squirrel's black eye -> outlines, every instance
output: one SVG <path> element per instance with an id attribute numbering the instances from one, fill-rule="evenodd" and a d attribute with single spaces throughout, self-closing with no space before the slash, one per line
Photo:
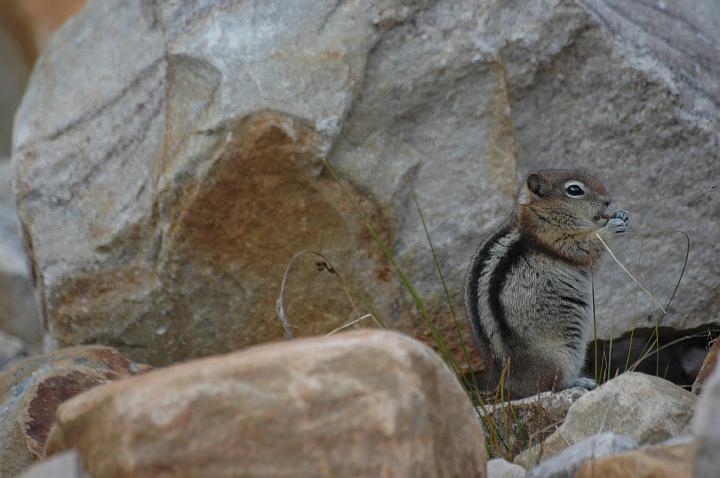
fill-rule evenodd
<path id="1" fill-rule="evenodd" d="M 569 196 L 573 196 L 576 197 L 584 195 L 584 191 L 579 185 L 573 184 L 566 187 L 566 192 Z"/>

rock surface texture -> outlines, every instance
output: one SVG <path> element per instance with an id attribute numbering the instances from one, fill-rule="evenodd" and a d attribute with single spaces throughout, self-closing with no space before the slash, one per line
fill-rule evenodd
<path id="1" fill-rule="evenodd" d="M 501 458 L 496 458 L 488 461 L 487 464 L 487 478 L 523 478 L 526 473 L 525 469 L 518 465 L 508 462 Z"/>
<path id="2" fill-rule="evenodd" d="M 50 454 L 71 447 L 77 448 L 89 475 L 102 477 L 201 476 L 335 477 L 340 476 L 408 477 L 485 477 L 485 447 L 481 422 L 453 374 L 436 354 L 416 340 L 393 332 L 355 332 L 323 338 L 299 339 L 288 342 L 258 346 L 233 354 L 197 360 L 91 390 L 63 404 L 58 411 L 58 421 L 50 436 L 46 450 Z"/>
<path id="3" fill-rule="evenodd" d="M 589 459 L 611 455 L 636 448 L 637 444 L 632 438 L 612 433 L 602 433 L 585 439 L 565 449 L 556 455 L 533 468 L 527 473 L 526 478 L 573 478 L 581 465 Z"/>
<path id="4" fill-rule="evenodd" d="M 0 371 L 11 362 L 24 356 L 28 353 L 23 342 L 17 338 L 0 331 Z"/>
<path id="5" fill-rule="evenodd" d="M 116 346 L 133 357 L 156 364 L 230 350 L 283 336 L 273 310 L 284 269 L 294 253 L 309 249 L 326 253 L 340 273 L 370 298 L 390 326 L 412 331 L 414 313 L 379 251 L 321 162 L 326 156 L 399 259 L 439 320 L 447 315 L 422 228 L 411 199 L 407 180 L 412 180 L 459 306 L 465 268 L 473 249 L 511 207 L 520 174 L 540 166 L 578 166 L 594 170 L 616 194 L 617 202 L 632 212 L 635 231 L 686 230 L 700 247 L 693 249 L 683 287 L 693 293 L 679 293 L 664 325 L 691 329 L 720 314 L 715 260 L 720 250 L 720 198 L 707 192 L 720 176 L 717 158 L 720 92 L 717 30 L 720 8 L 715 0 L 696 1 L 691 9 L 669 1 L 664 9 L 639 0 L 424 1 L 418 0 L 309 0 L 160 2 L 153 0 L 94 0 L 59 30 L 37 65 L 16 120 L 13 141 L 17 200 L 49 335 L 58 345 L 99 342 Z M 334 275 L 308 258 L 292 271 L 287 292 L 287 314 L 298 335 L 327 332 L 350 319 L 352 311 Z M 638 292 L 634 284 L 609 262 L 598 277 L 598 325 L 600 338 L 651 325 L 652 302 L 640 293 L 637 308 L 626 307 Z M 657 300 L 667 301 L 682 266 L 684 237 L 667 234 L 648 240 L 636 275 L 646 283 L 651 272 Z M 621 258 L 635 265 L 641 242 L 630 240 L 616 246 Z"/>
<path id="6" fill-rule="evenodd" d="M 73 451 L 66 451 L 53 456 L 48 459 L 34 465 L 22 474 L 19 478 L 88 478 L 88 475 L 84 473 L 77 452 Z"/>
<path id="7" fill-rule="evenodd" d="M 693 433 L 697 440 L 697 450 L 694 462 L 693 477 L 698 478 L 708 478 L 717 476 L 720 469 L 720 455 L 718 451 L 720 447 L 720 366 L 716 365 L 715 370 L 709 377 L 703 387 L 703 391 L 697 406 L 697 410 L 693 422 Z"/>
<path id="8" fill-rule="evenodd" d="M 696 398 L 693 394 L 661 378 L 638 373 L 627 372 L 584 395 L 571 406 L 562 425 L 542 443 L 542 448 L 535 446 L 527 450 L 517 457 L 515 461 L 527 468 L 540 461 L 546 460 L 568 447 L 596 434 L 607 432 L 630 437 L 640 445 L 655 444 L 687 433 L 692 419 Z"/>
<path id="9" fill-rule="evenodd" d="M 2 65 L 2 78 L 0 82 L 0 161 L 11 154 L 11 140 L 13 119 L 29 75 L 29 65 L 22 53 L 21 47 L 8 29 L 6 24 L 0 22 L 0 65 Z"/>
<path id="10" fill-rule="evenodd" d="M 0 477 L 13 477 L 43 456 L 43 449 L 49 432 L 55 421 L 55 411 L 60 403 L 75 395 L 97 385 L 129 376 L 148 368 L 130 361 L 116 350 L 109 347 L 87 346 L 67 349 L 43 355 L 37 355 L 15 363 L 0 373 Z"/>
<path id="11" fill-rule="evenodd" d="M 28 270 L 14 198 L 11 187 L 11 170 L 9 161 L 0 160 L 0 330 L 19 338 L 33 350 L 40 350 L 43 336 L 42 322 L 35 300 L 33 288 L 28 274 Z"/>
<path id="12" fill-rule="evenodd" d="M 653 447 L 648 447 L 604 457 L 593 458 L 586 461 L 577 471 L 574 478 L 674 478 L 691 478 L 693 468 L 693 456 L 695 449 L 695 444 L 662 445 Z"/>

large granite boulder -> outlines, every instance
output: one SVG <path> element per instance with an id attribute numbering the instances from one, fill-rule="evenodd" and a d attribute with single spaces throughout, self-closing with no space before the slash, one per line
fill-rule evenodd
<path id="1" fill-rule="evenodd" d="M 720 175 L 717 159 L 718 121 L 717 3 L 705 0 L 690 7 L 651 8 L 639 1 L 619 3 L 608 0 L 456 1 L 384 0 L 380 2 L 321 0 L 245 2 L 202 1 L 94 0 L 60 30 L 37 65 L 16 120 L 13 140 L 17 200 L 49 335 L 59 345 L 100 342 L 116 345 L 132 356 L 158 364 L 237 348 L 283 336 L 274 308 L 285 267 L 294 253 L 310 249 L 326 253 L 342 276 L 370 300 L 389 326 L 414 331 L 418 316 L 371 238 L 320 160 L 326 156 L 426 299 L 429 311 L 443 324 L 449 319 L 407 181 L 412 178 L 452 292 L 460 308 L 464 271 L 473 249 L 511 206 L 519 177 L 531 167 L 567 165 L 591 168 L 605 180 L 621 205 L 633 212 L 635 231 L 683 229 L 704 246 L 693 249 L 684 287 L 693 294 L 679 294 L 665 324 L 688 329 L 717 319 L 720 306 L 711 301 L 720 283 L 712 263 L 719 253 L 720 199 L 707 191 Z M 327 332 L 351 318 L 352 310 L 334 274 L 303 257 L 291 272 L 286 296 L 288 317 L 297 335 Z M 637 288 L 611 263 L 598 277 L 598 328 L 601 338 L 648 325 L 653 302 L 639 296 L 637 309 L 626 307 Z M 648 282 L 650 270 L 659 301 L 666 301 L 682 267 L 682 236 L 664 235 L 645 248 L 638 276 Z M 640 240 L 616 245 L 622 259 L 636 263 Z"/>
<path id="2" fill-rule="evenodd" d="M 662 306 L 668 301 L 682 271 L 686 245 L 684 235 L 667 231 L 685 231 L 692 240 L 687 272 L 670 313 L 660 324 L 678 329 L 692 329 L 709 323 L 720 324 L 720 304 L 717 300 L 720 278 L 712 269 L 720 250 L 720 195 L 710 189 L 720 182 L 718 154 L 720 132 L 720 3 L 714 0 L 702 0 L 689 4 L 677 1 L 649 2 L 642 0 L 561 0 L 517 2 L 506 0 L 503 8 L 487 18 L 486 40 L 497 46 L 507 68 L 513 124 L 517 131 L 518 160 L 527 168 L 558 164 L 577 165 L 595 171 L 605 180 L 617 204 L 632 212 L 631 234 L 663 232 L 647 240 L 627 238 L 622 245 L 611 245 L 630 270 L 653 292 Z M 653 328 L 660 311 L 608 258 L 596 277 L 596 310 L 599 338 L 618 337 L 635 328 Z"/>
<path id="3" fill-rule="evenodd" d="M 453 478 L 485 476 L 486 455 L 482 425 L 472 405 L 453 373 L 434 352 L 415 340 L 394 332 L 363 331 L 263 345 L 226 355 L 194 360 L 93 389 L 61 405 L 46 447 L 48 455 L 69 448 L 76 448 L 90 476 L 209 476 L 326 477 L 348 476 Z"/>
<path id="4" fill-rule="evenodd" d="M 55 412 L 60 403 L 92 387 L 147 370 L 147 366 L 132 362 L 113 348 L 101 346 L 85 346 L 61 350 L 43 355 L 38 355 L 16 362 L 0 373 L 0 477 L 13 477 L 42 457 L 46 439 L 51 428 L 55 422 Z"/>

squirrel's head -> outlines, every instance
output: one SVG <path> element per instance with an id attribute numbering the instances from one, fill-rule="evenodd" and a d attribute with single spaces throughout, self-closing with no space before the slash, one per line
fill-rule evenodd
<path id="1" fill-rule="evenodd" d="M 603 226 L 607 223 L 608 217 L 606 212 L 611 202 L 611 196 L 599 180 L 580 170 L 562 169 L 548 169 L 535 172 L 529 174 L 521 191 L 518 203 L 522 215 L 536 216 L 534 220 L 546 222 L 565 230 L 582 232 L 596 229 Z"/>

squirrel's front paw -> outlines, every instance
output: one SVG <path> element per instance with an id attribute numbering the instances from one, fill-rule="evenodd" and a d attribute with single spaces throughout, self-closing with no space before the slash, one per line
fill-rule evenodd
<path id="1" fill-rule="evenodd" d="M 597 387 L 597 383 L 592 379 L 584 377 L 578 377 L 572 380 L 567 383 L 566 388 L 570 388 L 579 387 L 583 388 L 587 390 L 592 390 Z"/>
<path id="2" fill-rule="evenodd" d="M 626 210 L 622 209 L 618 209 L 612 214 L 610 218 L 613 219 L 620 219 L 624 222 L 626 226 L 628 225 L 630 216 L 628 212 Z"/>
<path id="3" fill-rule="evenodd" d="M 612 215 L 607 223 L 606 227 L 616 235 L 623 235 L 627 230 L 630 216 L 628 212 L 622 209 L 617 209 Z"/>

